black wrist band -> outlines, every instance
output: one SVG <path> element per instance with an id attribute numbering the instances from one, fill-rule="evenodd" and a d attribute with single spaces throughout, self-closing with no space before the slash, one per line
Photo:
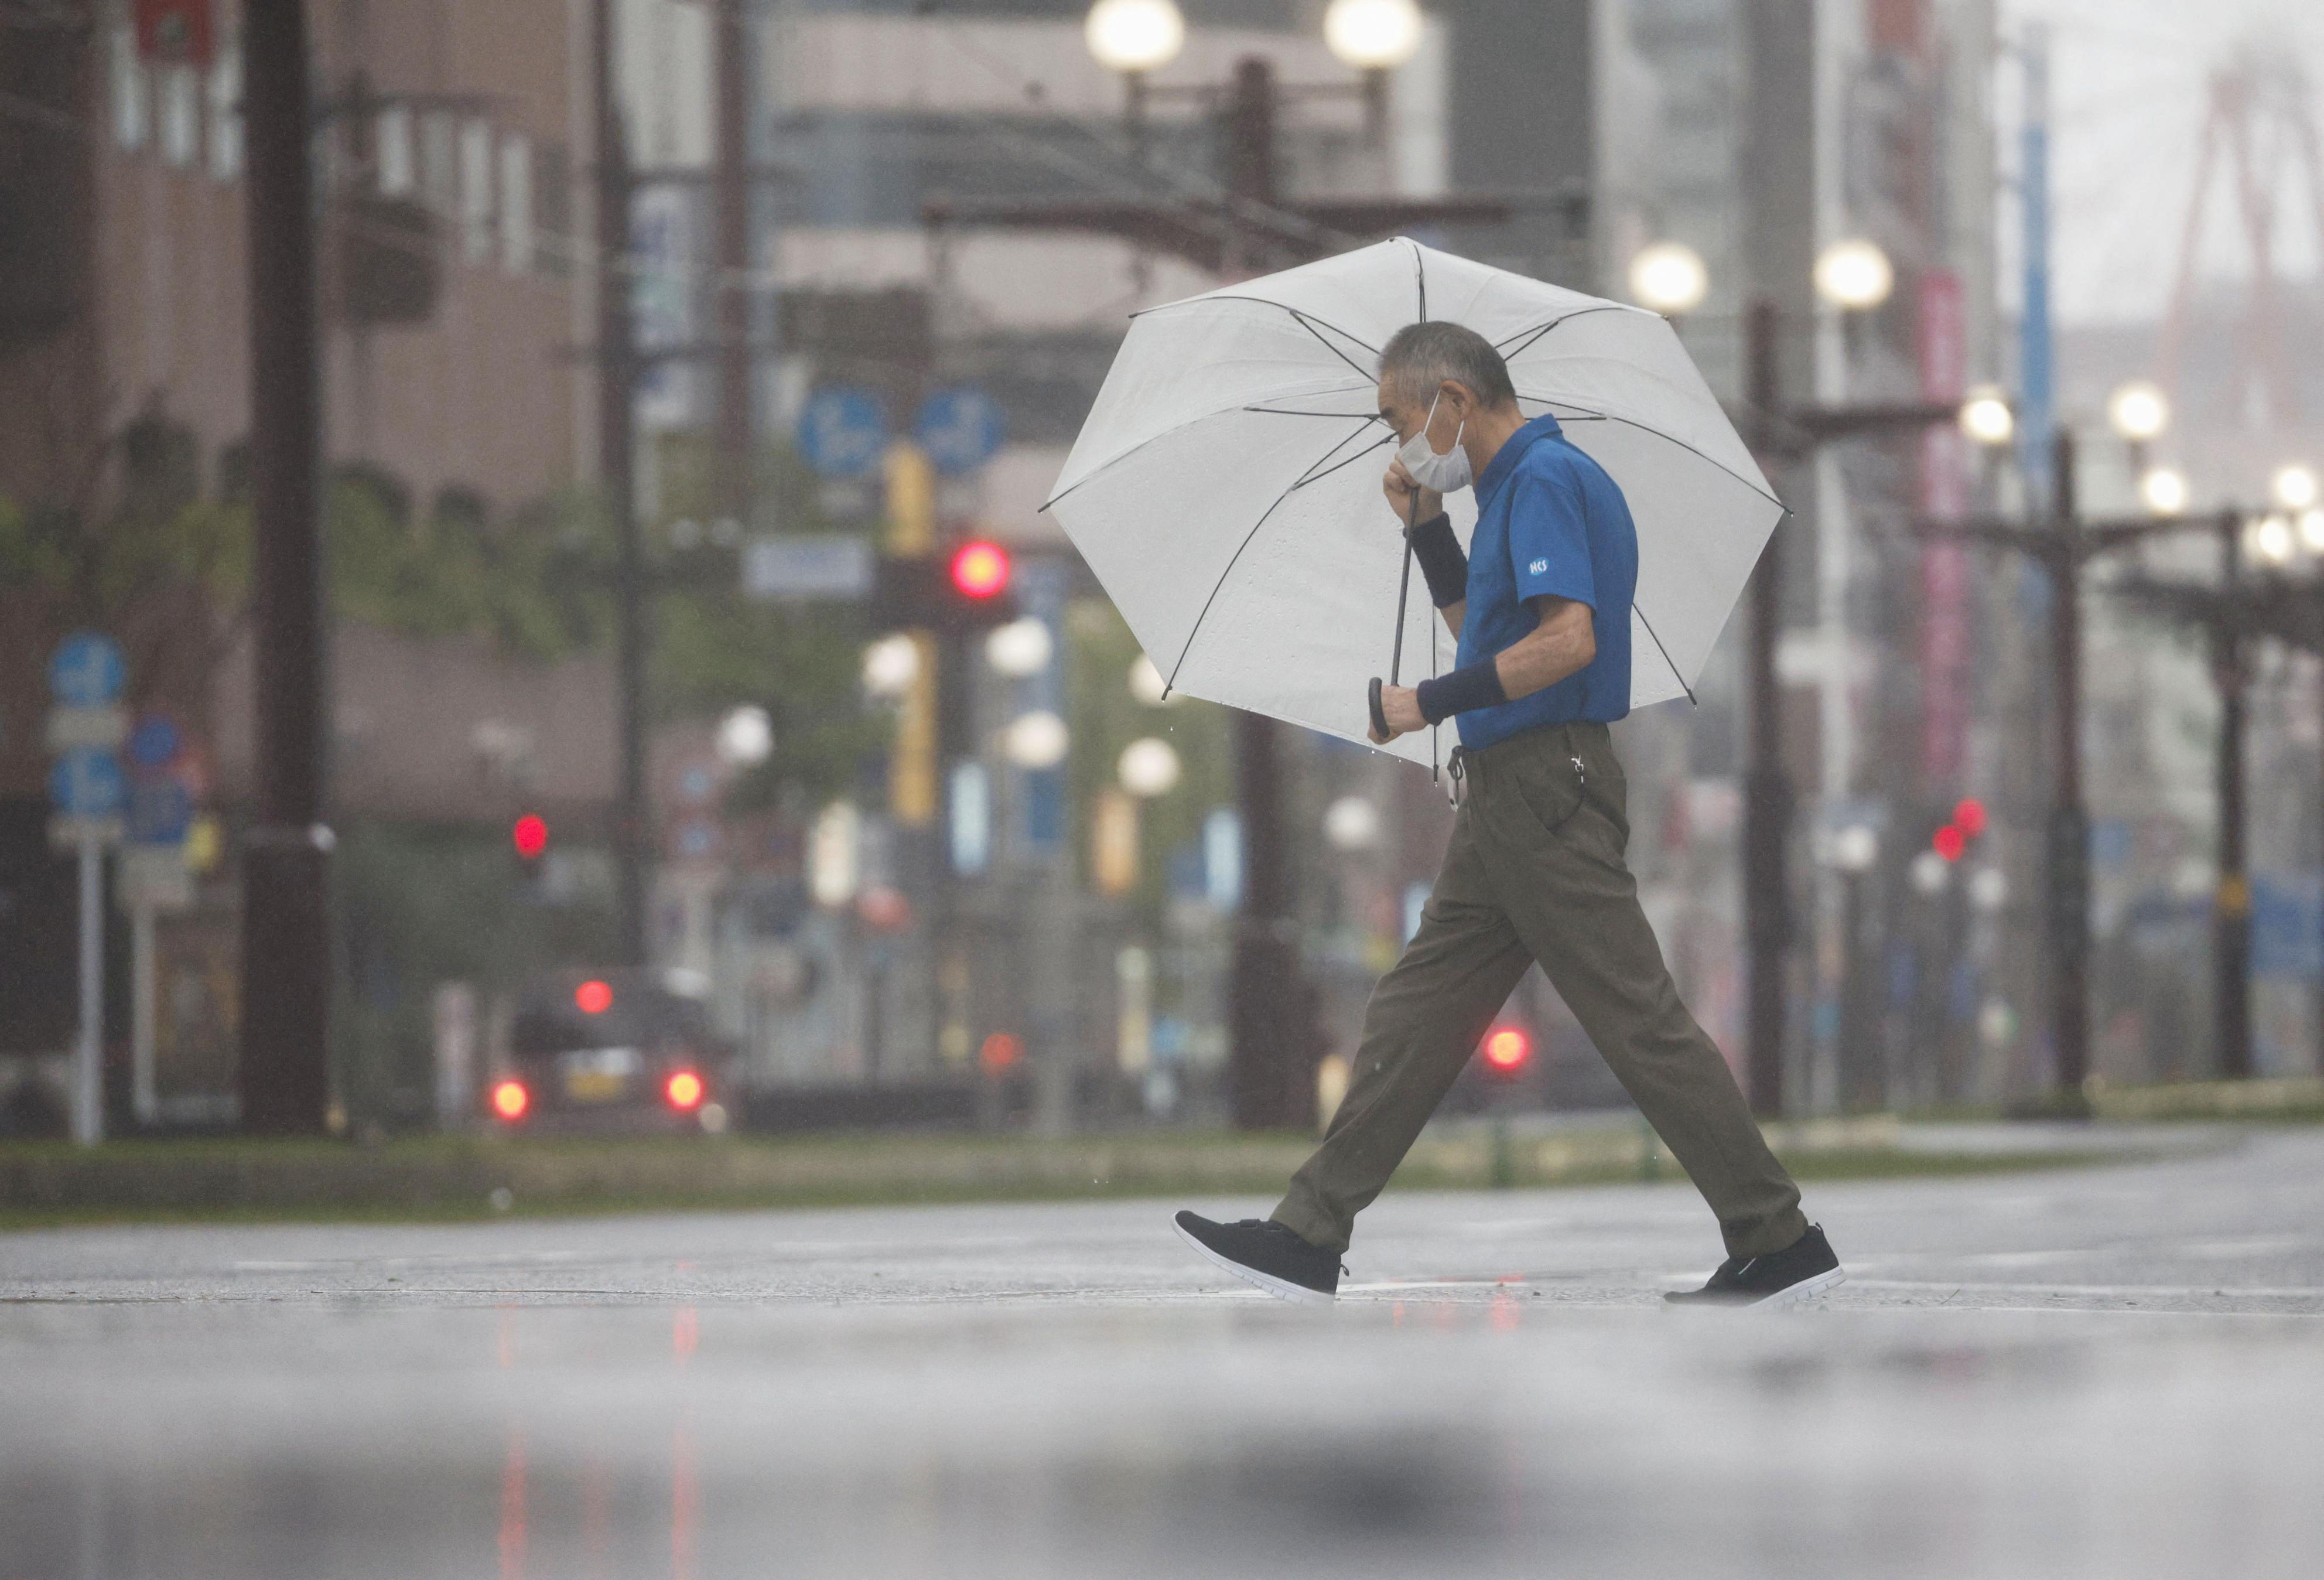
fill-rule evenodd
<path id="1" fill-rule="evenodd" d="M 1441 609 L 1463 601 L 1466 596 L 1467 560 L 1453 531 L 1448 513 L 1440 513 L 1408 529 L 1407 536 L 1428 587 L 1433 605 Z"/>
<path id="2" fill-rule="evenodd" d="M 1498 673 L 1496 661 L 1489 658 L 1418 683 L 1415 692 L 1423 717 L 1433 725 L 1453 715 L 1503 704 L 1508 700 Z"/>

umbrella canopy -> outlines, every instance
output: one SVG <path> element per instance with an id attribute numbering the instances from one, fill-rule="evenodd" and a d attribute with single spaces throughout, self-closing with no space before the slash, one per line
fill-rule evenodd
<path id="1" fill-rule="evenodd" d="M 1379 349 L 1404 325 L 1445 319 L 1475 329 L 1503 353 L 1526 415 L 1550 414 L 1622 487 L 1637 528 L 1640 563 L 1632 617 L 1634 707 L 1688 695 L 1784 508 L 1667 322 L 1653 313 L 1526 279 L 1400 238 L 1138 314 L 1054 490 L 1053 510 L 1172 688 L 1358 742 L 1366 738 L 1368 678 L 1386 675 L 1401 619 L 1406 681 L 1452 664 L 1455 642 L 1417 592 L 1398 610 L 1403 539 L 1379 489 L 1396 440 L 1376 412 Z M 1466 490 L 1447 501 L 1464 546 L 1475 524 L 1475 494 Z M 1416 762 L 1431 762 L 1434 744 L 1416 733 L 1385 748 Z"/>

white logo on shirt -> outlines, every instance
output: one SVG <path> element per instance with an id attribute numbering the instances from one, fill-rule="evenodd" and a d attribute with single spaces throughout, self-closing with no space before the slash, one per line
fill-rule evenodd
<path id="1" fill-rule="evenodd" d="M 1531 574 L 1539 575 L 1546 572 L 1548 563 L 1545 558 L 1534 559 L 1528 568 Z"/>

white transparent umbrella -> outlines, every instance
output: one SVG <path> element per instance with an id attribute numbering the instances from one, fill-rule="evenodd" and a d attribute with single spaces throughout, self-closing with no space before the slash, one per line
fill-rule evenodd
<path id="1" fill-rule="evenodd" d="M 1641 565 L 1631 613 L 1634 707 L 1688 695 L 1784 508 L 1667 322 L 1648 311 L 1529 280 L 1399 238 L 1148 310 L 1136 317 L 1048 503 L 1172 688 L 1357 742 L 1366 739 L 1369 679 L 1387 674 L 1400 634 L 1406 679 L 1451 666 L 1455 642 L 1405 578 L 1403 538 L 1379 489 L 1395 439 L 1377 415 L 1378 351 L 1399 328 L 1419 319 L 1451 319 L 1475 329 L 1502 350 L 1526 415 L 1554 414 L 1570 439 L 1600 463 L 1623 490 L 1637 524 Z M 1436 743 L 1416 733 L 1384 749 L 1417 762 L 1432 762 Z M 1464 490 L 1449 505 L 1464 546 L 1474 526 L 1475 495 Z"/>

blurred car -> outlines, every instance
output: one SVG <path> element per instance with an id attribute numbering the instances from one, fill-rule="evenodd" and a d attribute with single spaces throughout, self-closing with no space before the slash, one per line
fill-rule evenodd
<path id="1" fill-rule="evenodd" d="M 716 1033 L 689 974 L 634 969 L 595 972 L 569 969 L 538 975 L 519 996 L 510 1033 L 510 1063 L 487 1086 L 487 1110 L 500 1128 L 564 1132 L 686 1132 L 724 1130 L 728 1113 L 723 1099 L 733 1066 L 732 1051 Z"/>

